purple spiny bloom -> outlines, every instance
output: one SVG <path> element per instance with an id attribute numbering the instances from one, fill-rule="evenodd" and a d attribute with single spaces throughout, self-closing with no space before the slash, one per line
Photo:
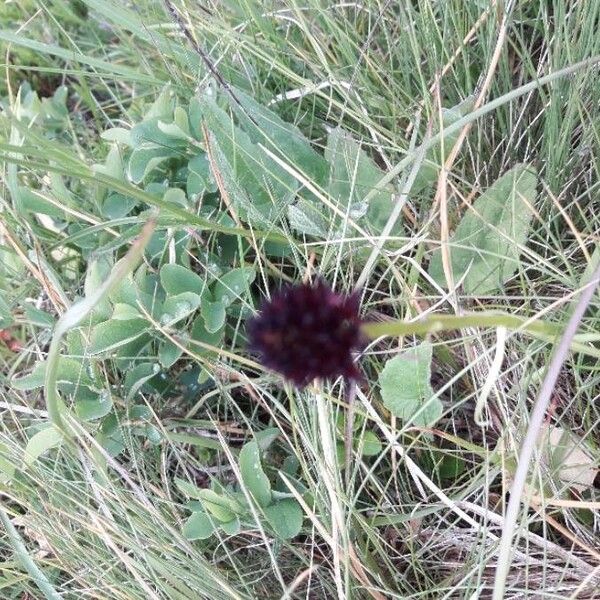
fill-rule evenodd
<path id="1" fill-rule="evenodd" d="M 359 294 L 355 292 L 349 295 L 337 294 L 321 279 L 313 286 L 306 284 L 285 287 L 262 304 L 259 314 L 248 322 L 249 348 L 259 356 L 263 365 L 279 373 L 299 387 L 303 387 L 315 378 L 330 379 L 341 376 L 348 380 L 360 380 L 361 374 L 354 362 L 353 352 L 361 349 L 363 342 L 360 327 L 362 322 L 359 315 Z"/>

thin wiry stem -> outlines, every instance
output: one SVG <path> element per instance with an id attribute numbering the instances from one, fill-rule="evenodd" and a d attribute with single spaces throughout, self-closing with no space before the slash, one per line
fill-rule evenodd
<path id="1" fill-rule="evenodd" d="M 572 340 L 600 282 L 600 265 L 598 265 L 590 282 L 584 289 L 571 317 L 567 325 L 549 366 L 531 415 L 526 435 L 521 449 L 517 468 L 510 491 L 510 496 L 506 512 L 497 562 L 493 596 L 493 600 L 504 600 L 506 580 L 510 568 L 514 533 L 519 513 L 521 498 L 524 491 L 530 463 L 534 453 L 538 436 L 542 427 L 551 396 L 564 362 L 568 355 Z"/>
<path id="2" fill-rule="evenodd" d="M 194 50 L 199 56 L 211 74 L 221 87 L 244 113 L 247 118 L 256 126 L 259 127 L 253 116 L 247 112 L 231 86 L 221 74 L 209 56 L 195 39 L 189 28 L 188 28 L 170 0 L 164 0 L 164 3 L 171 17 L 182 32 Z"/>

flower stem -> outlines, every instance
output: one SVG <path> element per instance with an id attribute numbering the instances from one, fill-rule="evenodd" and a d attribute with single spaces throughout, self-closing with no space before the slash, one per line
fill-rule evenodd
<path id="1" fill-rule="evenodd" d="M 336 474 L 340 472 L 337 466 L 337 455 L 335 441 L 335 435 L 332 430 L 332 417 L 329 410 L 329 405 L 326 403 L 319 382 L 319 389 L 316 395 L 317 414 L 321 446 L 323 453 L 324 469 L 322 470 L 323 480 L 330 500 L 331 532 L 334 573 L 338 598 L 344 600 L 348 598 L 347 589 L 348 578 L 342 571 L 342 566 L 347 574 L 347 539 L 345 535 L 344 521 L 339 480 Z M 342 546 L 345 550 L 340 552 Z"/>
<path id="2" fill-rule="evenodd" d="M 363 324 L 362 331 L 371 339 L 384 336 L 397 336 L 420 335 L 461 329 L 468 327 L 503 327 L 509 330 L 517 331 L 530 334 L 534 337 L 547 341 L 553 341 L 563 330 L 563 325 L 540 320 L 533 320 L 503 312 L 475 312 L 459 315 L 434 315 L 411 322 L 400 320 L 385 322 L 371 322 Z M 600 348 L 580 342 L 575 339 L 570 346 L 573 351 L 595 357 L 600 359 Z M 585 340 L 591 341 L 588 335 Z"/>

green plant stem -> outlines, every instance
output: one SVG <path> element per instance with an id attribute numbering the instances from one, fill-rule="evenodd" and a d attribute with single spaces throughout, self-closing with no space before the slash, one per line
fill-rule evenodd
<path id="1" fill-rule="evenodd" d="M 344 529 L 345 520 L 343 516 L 341 501 L 342 496 L 339 484 L 335 438 L 331 428 L 332 418 L 329 410 L 329 406 L 326 402 L 321 389 L 316 393 L 316 403 L 320 440 L 323 453 L 324 469 L 322 473 L 330 502 L 332 548 L 335 580 L 338 597 L 344 600 L 348 598 L 348 585 L 347 542 Z M 344 553 L 340 553 L 340 542 L 342 538 Z M 342 566 L 344 566 L 345 573 L 342 573 Z"/>
<path id="2" fill-rule="evenodd" d="M 144 250 L 154 230 L 156 222 L 152 219 L 145 224 L 140 235 L 133 243 L 126 255 L 119 261 L 115 265 L 106 281 L 92 293 L 82 300 L 72 305 L 61 317 L 56 324 L 47 359 L 44 386 L 47 410 L 51 423 L 56 427 L 68 438 L 68 431 L 62 415 L 65 408 L 57 389 L 57 376 L 60 354 L 60 347 L 62 339 L 69 330 L 81 323 L 102 300 L 132 271 L 142 258 Z"/>
<path id="3" fill-rule="evenodd" d="M 546 341 L 553 341 L 563 330 L 562 325 L 541 320 L 532 320 L 502 312 L 477 312 L 458 315 L 433 315 L 425 318 L 410 322 L 398 320 L 389 322 L 367 323 L 363 324 L 362 331 L 370 338 L 389 336 L 426 335 L 425 334 L 456 330 L 469 327 L 493 328 L 504 327 L 509 330 L 524 332 Z M 580 353 L 595 357 L 600 359 L 600 349 L 574 340 L 571 344 L 571 349 Z"/>
<path id="4" fill-rule="evenodd" d="M 4 508 L 0 506 L 0 518 L 7 532 L 8 538 L 15 553 L 30 576 L 47 600 L 61 600 L 61 595 L 58 594 L 48 579 L 37 565 L 31 557 L 21 537 L 11 521 Z"/>

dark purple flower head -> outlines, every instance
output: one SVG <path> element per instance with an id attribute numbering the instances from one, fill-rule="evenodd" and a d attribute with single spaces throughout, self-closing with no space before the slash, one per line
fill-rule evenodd
<path id="1" fill-rule="evenodd" d="M 356 292 L 350 295 L 336 294 L 325 281 L 320 280 L 313 286 L 306 284 L 285 287 L 261 306 L 259 315 L 251 319 L 248 324 L 249 345 L 251 350 L 259 355 L 262 362 L 265 366 L 279 373 L 298 386 L 303 387 L 315 378 L 329 379 L 341 376 L 349 380 L 357 380 L 362 377 L 353 360 L 353 352 L 361 348 L 363 340 L 360 329 L 362 322 L 359 315 L 359 296 Z"/>

